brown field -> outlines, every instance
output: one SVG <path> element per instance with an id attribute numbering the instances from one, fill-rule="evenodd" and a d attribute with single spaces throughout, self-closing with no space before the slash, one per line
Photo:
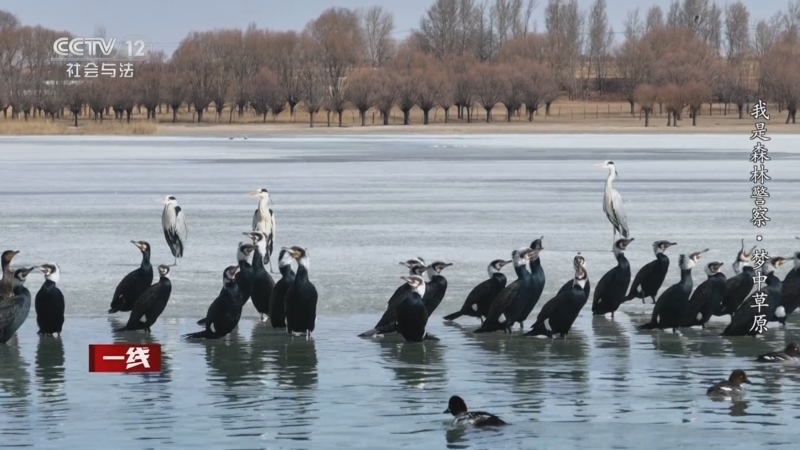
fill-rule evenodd
<path id="1" fill-rule="evenodd" d="M 666 113 L 651 115 L 649 127 L 644 128 L 644 116 L 630 116 L 630 105 L 625 102 L 603 101 L 578 101 L 560 100 L 552 105 L 550 116 L 545 116 L 543 110 L 539 110 L 532 123 L 527 121 L 524 112 L 507 121 L 505 108 L 499 107 L 492 111 L 492 123 L 486 123 L 486 112 L 481 108 L 475 109 L 472 122 L 456 118 L 455 108 L 451 109 L 449 122 L 444 124 L 444 113 L 440 108 L 430 112 L 430 125 L 422 125 L 422 112 L 416 108 L 410 113 L 410 125 L 403 125 L 403 113 L 397 109 L 392 112 L 388 126 L 382 125 L 378 111 L 367 111 L 366 126 L 361 126 L 358 112 L 353 109 L 345 110 L 340 128 L 334 113 L 329 127 L 326 112 L 317 113 L 313 129 L 309 125 L 309 115 L 300 105 L 292 117 L 286 110 L 276 118 L 269 115 L 265 124 L 262 117 L 247 110 L 241 118 L 226 107 L 219 119 L 211 110 L 204 113 L 203 123 L 192 123 L 193 115 L 183 106 L 174 124 L 170 112 L 164 107 L 156 122 L 146 121 L 143 114 L 134 114 L 131 123 L 114 119 L 105 119 L 102 124 L 80 115 L 77 130 L 72 125 L 72 119 L 45 120 L 40 117 L 32 117 L 27 120 L 0 119 L 0 135 L 194 135 L 239 137 L 243 135 L 262 136 L 273 134 L 339 134 L 372 133 L 467 134 L 539 133 L 617 133 L 621 134 L 642 133 L 698 133 L 749 134 L 754 122 L 748 114 L 741 120 L 733 110 L 724 115 L 724 105 L 715 103 L 711 112 L 708 105 L 704 106 L 694 127 L 686 112 L 677 127 L 666 127 Z M 784 124 L 786 114 L 771 108 L 770 133 L 800 133 L 800 125 Z"/>

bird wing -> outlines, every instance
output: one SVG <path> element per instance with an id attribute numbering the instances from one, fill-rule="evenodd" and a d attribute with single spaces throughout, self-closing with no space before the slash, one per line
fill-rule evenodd
<path id="1" fill-rule="evenodd" d="M 561 288 L 559 290 L 556 295 L 559 295 L 570 290 L 571 290 L 572 287 L 575 279 L 571 279 L 563 284 Z"/>
<path id="2" fill-rule="evenodd" d="M 791 304 L 796 303 L 800 301 L 800 278 L 792 278 L 782 284 L 782 293 L 781 304 Z"/>
<path id="3" fill-rule="evenodd" d="M 411 290 L 411 286 L 405 282 L 404 284 L 398 287 L 388 302 L 387 308 L 375 327 L 377 329 L 397 321 L 397 317 L 396 309 L 398 305 L 409 296 Z"/>
<path id="4" fill-rule="evenodd" d="M 158 281 L 156 284 L 152 285 L 137 299 L 131 312 L 131 315 L 128 322 L 130 324 L 141 320 L 141 319 L 145 314 L 152 307 L 156 300 L 159 287 Z"/>
<path id="5" fill-rule="evenodd" d="M 640 286 L 645 278 L 647 278 L 654 270 L 659 260 L 654 260 L 649 263 L 643 266 L 637 273 L 630 288 L 631 291 Z"/>
<path id="6" fill-rule="evenodd" d="M 564 299 L 568 297 L 568 293 L 563 293 L 557 295 L 547 302 L 542 308 L 539 313 L 537 317 L 537 322 L 541 322 L 548 318 L 550 318 L 554 312 L 558 310 L 560 305 L 564 302 Z"/>
<path id="7" fill-rule="evenodd" d="M 652 314 L 652 324 L 657 322 L 656 318 L 660 315 L 661 311 L 665 306 L 668 298 L 672 297 L 673 293 L 677 288 L 677 285 L 672 285 L 664 291 L 658 299 L 653 309 Z"/>
<path id="8" fill-rule="evenodd" d="M 259 211 L 257 207 L 253 215 L 252 224 L 252 228 L 253 232 L 258 230 L 259 216 Z"/>
<path id="9" fill-rule="evenodd" d="M 612 213 L 614 216 L 613 222 L 618 226 L 623 237 L 627 238 L 629 233 L 627 217 L 624 204 L 620 195 L 616 190 L 612 189 L 611 197 L 612 207 Z"/>
<path id="10" fill-rule="evenodd" d="M 271 229 L 271 233 L 274 237 L 275 231 L 275 215 L 272 209 L 269 210 L 270 214 Z"/>
<path id="11" fill-rule="evenodd" d="M 116 287 L 112 300 L 112 306 L 117 306 L 120 301 L 120 298 L 123 294 L 126 291 L 138 280 L 139 276 L 138 268 L 125 276 Z"/>
<path id="12" fill-rule="evenodd" d="M 180 239 L 182 243 L 185 243 L 188 237 L 188 230 L 185 218 L 185 214 L 182 210 L 180 206 L 176 206 L 175 209 L 176 216 L 175 223 L 175 231 L 177 235 Z"/>
<path id="13" fill-rule="evenodd" d="M 22 308 L 24 303 L 22 296 L 15 296 L 4 301 L 2 306 L 0 306 L 0 330 L 3 330 L 11 324 L 17 316 L 19 312 Z"/>
<path id="14" fill-rule="evenodd" d="M 497 321 L 506 309 L 511 305 L 519 290 L 519 280 L 516 280 L 501 291 L 492 303 L 487 314 L 487 321 Z"/>
<path id="15" fill-rule="evenodd" d="M 709 299 L 709 297 L 712 291 L 712 285 L 710 280 L 706 280 L 699 285 L 694 291 L 689 299 L 687 313 L 687 317 L 694 317 L 695 313 L 699 312 Z"/>
<path id="16" fill-rule="evenodd" d="M 474 287 L 470 292 L 465 300 L 461 310 L 471 309 L 472 305 L 476 305 L 486 292 L 491 289 L 492 278 L 485 280 Z"/>
<path id="17" fill-rule="evenodd" d="M 594 291 L 593 300 L 593 308 L 597 306 L 600 302 L 605 290 L 605 288 L 608 283 L 612 273 L 613 269 L 611 269 L 603 275 L 596 286 Z"/>

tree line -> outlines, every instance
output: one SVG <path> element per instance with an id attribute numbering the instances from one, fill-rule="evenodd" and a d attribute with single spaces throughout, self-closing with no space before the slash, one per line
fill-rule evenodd
<path id="1" fill-rule="evenodd" d="M 541 108 L 546 115 L 559 96 L 587 100 L 600 95 L 629 102 L 631 116 L 641 110 L 647 125 L 654 110 L 666 111 L 669 123 L 674 126 L 686 111 L 695 124 L 704 104 L 724 103 L 726 113 L 735 106 L 740 118 L 750 101 L 766 100 L 786 112 L 786 123 L 795 123 L 800 94 L 800 0 L 789 3 L 787 9 L 752 25 L 747 8 L 739 1 L 722 7 L 712 0 L 674 0 L 666 13 L 655 5 L 643 13 L 637 8 L 630 11 L 620 33 L 609 26 L 605 0 L 597 0 L 584 12 L 575 0 L 548 0 L 544 7 L 545 29 L 539 33 L 531 23 L 535 0 L 436 0 L 405 40 L 396 40 L 392 14 L 379 5 L 362 11 L 334 7 L 323 12 L 301 31 L 271 31 L 252 24 L 246 28 L 191 32 L 168 58 L 163 52 L 152 52 L 145 61 L 135 63 L 133 78 L 68 78 L 64 64 L 51 61 L 53 40 L 68 33 L 22 24 L 11 14 L 0 10 L 0 110 L 18 119 L 33 116 L 60 117 L 67 109 L 75 119 L 86 109 L 99 121 L 113 109 L 115 117 L 129 119 L 135 107 L 143 108 L 154 121 L 162 106 L 171 111 L 173 122 L 181 108 L 188 108 L 199 123 L 212 113 L 217 121 L 232 120 L 250 110 L 267 120 L 268 115 L 293 114 L 299 106 L 309 113 L 311 127 L 317 114 L 324 112 L 341 126 L 344 110 L 356 109 L 364 126 L 368 110 L 377 111 L 387 125 L 392 110 L 399 110 L 408 125 L 412 108 L 419 108 L 427 125 L 430 111 L 440 108 L 448 122 L 451 112 L 470 123 L 479 107 L 489 122 L 496 107 L 502 107 L 507 121 L 523 112 L 530 122 Z"/>

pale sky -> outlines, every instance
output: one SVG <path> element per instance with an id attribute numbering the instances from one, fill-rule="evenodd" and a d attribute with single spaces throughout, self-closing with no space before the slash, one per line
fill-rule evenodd
<path id="1" fill-rule="evenodd" d="M 244 28 L 252 21 L 260 27 L 281 30 L 302 28 L 324 10 L 332 6 L 355 8 L 382 5 L 394 14 L 397 39 L 405 37 L 410 29 L 418 27 L 420 19 L 434 0 L 219 0 L 38 0 L 34 1 L 12 0 L 0 0 L 0 8 L 15 14 L 24 25 L 39 25 L 58 30 L 66 30 L 77 36 L 91 36 L 98 25 L 105 27 L 107 37 L 121 38 L 127 35 L 145 35 L 152 41 L 155 49 L 171 54 L 190 31 L 203 31 L 218 28 Z M 616 31 L 622 31 L 627 12 L 638 5 L 642 19 L 651 4 L 659 4 L 666 15 L 671 0 L 651 0 L 642 2 L 619 0 L 607 0 L 609 21 Z M 741 0 L 750 10 L 751 23 L 785 9 L 789 0 Z M 539 0 L 533 19 L 539 31 L 544 31 L 543 10 L 547 0 Z M 583 9 L 587 9 L 594 0 L 577 0 Z M 728 4 L 726 0 L 717 2 L 721 6 Z"/>

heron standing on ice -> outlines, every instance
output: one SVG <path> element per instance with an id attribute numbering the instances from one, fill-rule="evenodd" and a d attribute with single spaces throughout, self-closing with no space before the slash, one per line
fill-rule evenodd
<path id="1" fill-rule="evenodd" d="M 268 190 L 266 188 L 262 188 L 257 191 L 251 192 L 248 195 L 259 198 L 258 206 L 254 214 L 252 222 L 252 231 L 265 233 L 267 247 L 265 257 L 268 261 L 271 273 L 276 273 L 273 269 L 271 256 L 273 252 L 275 225 L 275 218 L 273 210 L 267 206 L 272 203 Z"/>
<path id="2" fill-rule="evenodd" d="M 173 196 L 168 196 L 163 200 L 164 208 L 162 214 L 162 225 L 165 237 L 172 254 L 175 258 L 174 265 L 177 265 L 177 259 L 182 258 L 186 240 L 188 236 L 188 232 L 185 220 L 185 216 L 175 197 Z"/>
<path id="3" fill-rule="evenodd" d="M 625 208 L 620 195 L 612 186 L 614 179 L 618 176 L 616 168 L 613 161 L 607 161 L 596 166 L 600 167 L 607 168 L 609 172 L 605 184 L 605 188 L 603 202 L 603 209 L 608 219 L 611 223 L 613 227 L 613 234 L 612 243 L 616 243 L 616 236 L 618 232 L 622 237 L 627 239 L 629 236 L 629 230 Z"/>

